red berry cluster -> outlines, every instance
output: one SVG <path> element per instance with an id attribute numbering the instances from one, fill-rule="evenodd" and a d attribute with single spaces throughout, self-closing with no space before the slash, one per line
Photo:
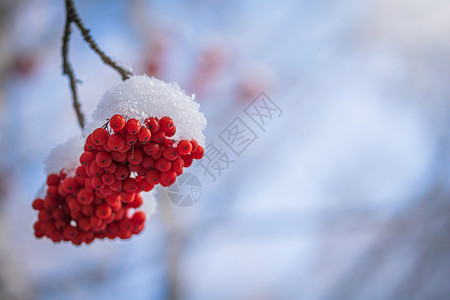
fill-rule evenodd
<path id="1" fill-rule="evenodd" d="M 116 238 L 127 239 L 143 230 L 146 216 L 144 212 L 136 210 L 144 203 L 139 192 L 152 190 L 157 183 L 167 187 L 174 183 L 177 176 L 182 174 L 184 167 L 189 167 L 195 159 L 203 158 L 204 149 L 194 140 L 182 140 L 177 143 L 170 138 L 175 134 L 176 128 L 171 118 L 167 117 L 158 118 L 152 117 L 145 120 L 144 126 L 136 119 L 126 120 L 123 116 L 116 114 L 103 127 L 95 129 L 86 139 L 84 150 L 80 157 L 80 166 L 76 169 L 74 177 L 68 177 L 62 170 L 59 175 L 51 173 L 47 179 L 47 192 L 44 199 L 34 199 L 33 208 L 39 211 L 38 220 L 34 226 L 36 238 L 47 236 L 55 242 L 70 241 L 74 244 L 90 243 L 97 238 Z M 133 208 L 134 214 L 130 215 Z"/>

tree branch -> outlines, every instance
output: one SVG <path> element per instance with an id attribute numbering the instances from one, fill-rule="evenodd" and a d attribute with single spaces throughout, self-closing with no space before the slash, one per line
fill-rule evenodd
<path id="1" fill-rule="evenodd" d="M 72 67 L 68 59 L 69 43 L 71 31 L 71 24 L 74 23 L 80 31 L 84 39 L 89 45 L 92 50 L 99 56 L 104 63 L 118 72 L 125 81 L 132 73 L 126 70 L 120 66 L 101 50 L 90 34 L 90 30 L 85 27 L 75 8 L 73 0 L 65 0 L 66 22 L 64 32 L 62 39 L 62 49 L 61 47 L 63 62 L 63 74 L 67 75 L 72 93 L 73 102 L 73 106 L 77 115 L 78 121 L 81 128 L 84 129 L 85 120 L 84 115 L 81 110 L 81 106 L 78 99 L 78 95 L 76 85 L 77 81 Z"/>

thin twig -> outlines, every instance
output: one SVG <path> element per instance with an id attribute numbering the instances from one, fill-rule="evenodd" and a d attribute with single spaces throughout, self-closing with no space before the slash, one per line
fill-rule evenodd
<path id="1" fill-rule="evenodd" d="M 128 71 L 121 67 L 102 51 L 94 40 L 90 34 L 90 30 L 85 27 L 76 10 L 74 5 L 73 0 L 65 0 L 71 13 L 71 21 L 75 23 L 75 24 L 79 29 L 84 39 L 89 45 L 94 52 L 96 52 L 103 62 L 108 65 L 114 69 L 122 76 L 122 80 L 127 80 L 132 73 Z"/>
<path id="2" fill-rule="evenodd" d="M 83 129 L 85 124 L 85 120 L 84 115 L 81 111 L 81 106 L 78 100 L 78 95 L 76 85 L 76 81 L 74 73 L 71 65 L 68 58 L 68 53 L 69 47 L 68 47 L 71 31 L 71 22 L 68 3 L 72 1 L 66 0 L 66 20 L 64 32 L 62 40 L 62 45 L 63 69 L 63 74 L 67 75 L 69 79 L 69 82 L 72 93 L 73 102 L 73 106 L 75 110 L 78 120 L 79 125 Z"/>
<path id="3" fill-rule="evenodd" d="M 132 73 L 124 69 L 115 62 L 101 50 L 90 34 L 90 30 L 85 27 L 75 8 L 73 0 L 65 0 L 66 19 L 64 32 L 62 40 L 62 49 L 61 47 L 63 62 L 63 72 L 69 79 L 70 87 L 72 92 L 73 104 L 78 120 L 79 125 L 83 130 L 85 123 L 84 115 L 81 110 L 81 104 L 79 103 L 77 89 L 76 85 L 77 83 L 73 69 L 68 59 L 69 43 L 71 31 L 71 24 L 74 23 L 79 29 L 84 39 L 89 45 L 92 50 L 98 55 L 105 64 L 111 67 L 119 73 L 123 80 L 127 80 Z"/>

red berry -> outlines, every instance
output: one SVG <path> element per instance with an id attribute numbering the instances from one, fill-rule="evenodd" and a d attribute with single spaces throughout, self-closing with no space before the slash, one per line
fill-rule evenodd
<path id="1" fill-rule="evenodd" d="M 84 166 L 80 166 L 76 169 L 75 173 L 76 175 L 76 179 L 82 180 L 83 183 L 86 178 L 87 178 L 86 167 Z"/>
<path id="2" fill-rule="evenodd" d="M 197 151 L 196 151 L 191 155 L 193 159 L 199 159 L 203 158 L 204 152 L 204 148 L 202 146 L 198 145 L 198 147 Z"/>
<path id="3" fill-rule="evenodd" d="M 79 160 L 81 164 L 86 166 L 90 164 L 94 159 L 95 157 L 93 153 L 91 152 L 86 152 L 82 153 Z"/>
<path id="4" fill-rule="evenodd" d="M 109 122 L 110 127 L 116 132 L 121 130 L 125 127 L 126 123 L 126 121 L 124 117 L 121 115 L 117 114 L 113 116 L 112 116 Z"/>
<path id="5" fill-rule="evenodd" d="M 128 133 L 125 136 L 125 143 L 129 145 L 133 145 L 134 144 L 138 141 L 138 137 L 136 135 L 132 135 Z"/>
<path id="6" fill-rule="evenodd" d="M 138 185 L 139 187 L 139 191 L 149 192 L 150 191 L 154 188 L 154 184 L 151 183 L 146 180 L 141 180 L 143 181 L 140 181 Z"/>
<path id="7" fill-rule="evenodd" d="M 105 200 L 106 203 L 111 206 L 114 206 L 121 202 L 121 200 L 120 196 L 116 196 L 110 195 L 106 197 Z"/>
<path id="8" fill-rule="evenodd" d="M 174 171 L 182 170 L 184 166 L 184 160 L 180 157 L 176 158 L 172 163 L 172 165 L 171 170 Z"/>
<path id="9" fill-rule="evenodd" d="M 163 172 L 165 172 L 171 169 L 171 162 L 168 160 L 164 158 L 160 158 L 155 164 L 155 168 L 160 171 Z"/>
<path id="10" fill-rule="evenodd" d="M 124 139 L 121 135 L 115 134 L 108 136 L 108 145 L 112 150 L 117 151 L 123 148 L 125 144 L 125 140 Z"/>
<path id="11" fill-rule="evenodd" d="M 143 200 L 141 196 L 138 194 L 136 194 L 134 201 L 131 201 L 133 202 L 127 204 L 126 206 L 130 208 L 138 208 L 143 204 Z"/>
<path id="12" fill-rule="evenodd" d="M 59 176 L 56 174 L 49 174 L 47 178 L 47 185 L 50 186 L 54 185 L 58 185 L 60 180 Z"/>
<path id="13" fill-rule="evenodd" d="M 91 182 L 92 186 L 94 186 L 95 189 L 100 189 L 104 184 L 100 176 L 95 176 L 91 178 Z"/>
<path id="14" fill-rule="evenodd" d="M 124 218 L 119 222 L 119 226 L 120 230 L 124 232 L 131 231 L 132 227 L 133 229 L 133 224 L 130 219 L 126 218 Z"/>
<path id="15" fill-rule="evenodd" d="M 112 162 L 109 166 L 104 168 L 104 172 L 107 174 L 112 174 L 116 171 L 117 165 L 116 163 Z"/>
<path id="16" fill-rule="evenodd" d="M 129 119 L 126 124 L 126 128 L 127 132 L 131 135 L 136 135 L 139 131 L 141 127 L 141 123 L 136 119 L 132 118 L 134 119 Z"/>
<path id="17" fill-rule="evenodd" d="M 96 156 L 96 163 L 97 163 L 99 167 L 104 168 L 108 167 L 112 162 L 112 159 L 111 154 L 105 151 L 101 151 L 103 152 L 99 152 Z"/>
<path id="18" fill-rule="evenodd" d="M 56 221 L 55 219 L 54 226 L 56 230 L 61 230 L 67 225 L 66 221 L 65 221 L 61 219 L 57 219 Z"/>
<path id="19" fill-rule="evenodd" d="M 193 161 L 193 156 L 191 155 L 185 155 L 187 156 L 183 156 L 182 158 L 184 162 L 184 167 L 186 167 L 186 168 L 191 166 Z"/>
<path id="20" fill-rule="evenodd" d="M 93 192 L 85 188 L 83 188 L 78 192 L 77 197 L 78 202 L 84 205 L 87 205 L 93 202 L 94 198 L 94 196 Z"/>
<path id="21" fill-rule="evenodd" d="M 91 204 L 83 205 L 81 207 L 81 211 L 85 216 L 89 217 L 93 215 L 95 211 L 95 205 L 93 203 L 89 203 Z"/>
<path id="22" fill-rule="evenodd" d="M 107 130 L 103 128 L 98 128 L 94 130 L 91 135 L 91 139 L 94 144 L 98 146 L 100 146 L 106 143 L 109 135 Z"/>
<path id="23" fill-rule="evenodd" d="M 106 219 L 109 218 L 112 212 L 112 211 L 111 207 L 105 204 L 100 204 L 100 205 L 96 207 L 95 214 L 98 218 L 102 219 Z"/>
<path id="24" fill-rule="evenodd" d="M 123 153 L 116 151 L 112 151 L 114 152 L 111 152 L 112 157 L 114 161 L 119 162 L 121 162 L 125 161 L 127 157 L 127 153 Z"/>
<path id="25" fill-rule="evenodd" d="M 79 202 L 75 199 L 71 199 L 70 201 L 69 199 L 68 206 L 70 210 L 70 212 L 79 212 L 81 210 L 81 206 L 80 202 Z"/>
<path id="26" fill-rule="evenodd" d="M 142 144 L 146 144 L 147 143 L 151 140 L 151 135 L 152 137 L 151 131 L 146 127 L 142 127 L 138 133 L 136 135 L 138 139 Z"/>
<path id="27" fill-rule="evenodd" d="M 135 197 L 135 193 L 125 192 L 127 191 L 122 191 L 120 194 L 121 199 L 123 203 L 130 203 L 134 201 Z"/>
<path id="28" fill-rule="evenodd" d="M 63 230 L 63 236 L 68 239 L 71 240 L 78 234 L 78 229 L 72 226 L 68 225 Z"/>
<path id="29" fill-rule="evenodd" d="M 73 177 L 68 177 L 62 182 L 62 186 L 65 192 L 66 191 L 68 193 L 76 193 L 78 189 L 78 185 L 76 181 Z"/>
<path id="30" fill-rule="evenodd" d="M 178 143 L 177 148 L 177 150 L 179 154 L 183 155 L 187 155 L 191 152 L 192 148 L 192 144 L 188 141 L 186 140 L 182 140 Z"/>
<path id="31" fill-rule="evenodd" d="M 96 216 L 94 215 L 90 217 L 90 222 L 93 227 L 97 227 L 97 228 L 101 226 L 102 224 L 102 220 Z"/>
<path id="32" fill-rule="evenodd" d="M 175 135 L 176 131 L 176 127 L 174 126 L 172 127 L 171 128 L 171 129 L 167 131 L 165 131 L 166 137 L 171 137 Z"/>
<path id="33" fill-rule="evenodd" d="M 61 207 L 54 209 L 51 215 L 51 217 L 55 220 L 62 220 L 65 216 L 64 210 Z"/>
<path id="34" fill-rule="evenodd" d="M 159 121 L 158 119 L 154 117 L 149 117 L 151 118 L 146 119 L 144 123 L 148 127 L 151 132 L 151 133 L 155 133 L 155 132 L 159 131 L 160 128 Z"/>
<path id="35" fill-rule="evenodd" d="M 170 161 L 173 161 L 178 158 L 178 155 L 176 150 L 174 149 L 176 148 L 168 147 L 163 153 L 163 157 Z"/>
<path id="36" fill-rule="evenodd" d="M 125 180 L 123 184 L 123 188 L 126 192 L 133 193 L 138 191 L 138 186 L 134 178 L 129 178 Z"/>
<path id="37" fill-rule="evenodd" d="M 151 140 L 161 145 L 163 145 L 165 140 L 165 133 L 163 131 L 159 131 L 153 134 Z"/>
<path id="38" fill-rule="evenodd" d="M 149 143 L 145 145 L 144 144 L 143 151 L 148 155 L 150 155 L 158 153 L 160 149 L 160 146 L 156 143 Z"/>
<path id="39" fill-rule="evenodd" d="M 103 174 L 101 178 L 102 178 L 102 182 L 107 185 L 111 185 L 115 180 L 115 176 L 111 174 Z"/>
<path id="40" fill-rule="evenodd" d="M 171 129 L 174 125 L 173 121 L 170 117 L 164 116 L 159 120 L 160 130 L 166 132 L 171 130 Z"/>
<path id="41" fill-rule="evenodd" d="M 78 227 L 82 230 L 85 231 L 89 231 L 91 228 L 90 218 L 86 217 L 82 217 L 77 223 Z"/>
<path id="42" fill-rule="evenodd" d="M 130 149 L 132 150 L 128 151 L 127 158 L 128 162 L 131 164 L 135 165 L 140 164 L 143 160 L 144 155 L 141 149 Z"/>
<path id="43" fill-rule="evenodd" d="M 103 168 L 98 165 L 96 161 L 93 161 L 90 163 L 89 170 L 92 176 L 101 176 L 104 172 Z"/>
<path id="44" fill-rule="evenodd" d="M 44 221 L 46 222 L 42 222 L 40 228 L 45 235 L 49 236 L 54 232 L 55 228 L 53 222 L 49 221 Z"/>
<path id="45" fill-rule="evenodd" d="M 118 165 L 115 173 L 114 174 L 116 180 L 123 180 L 127 179 L 130 175 L 130 171 L 126 166 L 122 165 Z"/>
<path id="46" fill-rule="evenodd" d="M 40 210 L 44 208 L 44 203 L 43 199 L 38 198 L 34 200 L 32 204 L 33 209 L 38 210 Z"/>
<path id="47" fill-rule="evenodd" d="M 135 224 L 141 224 L 145 223 L 146 217 L 145 213 L 142 211 L 139 211 L 135 212 L 132 218 L 132 222 Z"/>
<path id="48" fill-rule="evenodd" d="M 97 146 L 97 145 L 93 143 L 95 142 L 93 142 L 91 136 L 93 135 L 89 134 L 91 135 L 88 135 L 85 142 L 85 146 L 84 148 L 88 151 L 92 151 L 96 150 Z"/>
<path id="49" fill-rule="evenodd" d="M 123 148 L 122 146 L 122 148 L 118 150 L 119 152 L 124 153 L 128 152 L 132 147 L 131 145 L 127 144 L 125 144 Z"/>
<path id="50" fill-rule="evenodd" d="M 160 183 L 160 176 L 161 172 L 157 170 L 153 169 L 148 171 L 147 170 L 146 176 L 146 180 L 150 183 L 154 185 Z"/>
<path id="51" fill-rule="evenodd" d="M 193 153 L 197 151 L 198 147 L 198 143 L 197 141 L 193 139 L 193 140 L 190 141 L 192 146 L 191 154 L 192 153 Z"/>
<path id="52" fill-rule="evenodd" d="M 51 197 L 47 196 L 43 201 L 43 205 L 44 207 L 47 211 L 51 211 L 57 208 L 58 204 L 58 202 L 56 198 Z"/>
<path id="53" fill-rule="evenodd" d="M 161 175 L 161 184 L 164 186 L 168 186 L 174 183 L 176 179 L 177 175 L 174 171 L 170 171 L 166 172 L 162 172 Z"/>
<path id="54" fill-rule="evenodd" d="M 145 156 L 143 160 L 142 165 L 145 169 L 150 170 L 148 169 L 154 168 L 155 164 L 156 161 L 150 156 Z"/>
<path id="55" fill-rule="evenodd" d="M 122 181 L 118 180 L 117 180 L 109 186 L 111 190 L 118 192 L 122 191 L 123 184 Z"/>
<path id="56" fill-rule="evenodd" d="M 51 215 L 50 214 L 47 210 L 43 209 L 39 211 L 38 218 L 41 221 L 49 221 L 51 219 Z"/>
<path id="57" fill-rule="evenodd" d="M 55 186 L 49 186 L 47 189 L 47 195 L 53 197 L 57 197 L 58 195 L 58 188 Z"/>

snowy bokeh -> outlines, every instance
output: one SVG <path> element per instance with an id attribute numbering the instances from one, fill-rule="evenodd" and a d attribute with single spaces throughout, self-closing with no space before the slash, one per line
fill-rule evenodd
<path id="1" fill-rule="evenodd" d="M 186 170 L 202 182 L 202 196 L 195 205 L 185 208 L 172 205 L 163 189 L 144 195 L 146 213 L 153 213 L 142 233 L 128 241 L 98 241 L 87 247 L 59 245 L 32 237 L 32 226 L 37 216 L 30 206 L 50 170 L 57 169 L 73 159 L 64 142 L 83 133 L 78 127 L 66 78 L 61 75 L 60 44 L 63 22 L 63 1 L 3 1 L 0 6 L 0 126 L 2 155 L 0 159 L 0 299 L 371 299 L 447 299 L 450 292 L 448 281 L 450 274 L 450 103 L 449 99 L 450 41 L 448 37 L 450 4 L 440 0 L 298 1 L 105 1 L 76 0 L 79 12 L 102 49 L 137 74 L 147 74 L 170 84 L 172 90 L 187 102 L 195 100 L 207 120 L 205 146 L 213 144 L 233 162 L 213 180 L 205 169 L 208 158 Z M 99 61 L 74 28 L 69 55 L 79 84 L 79 98 L 91 129 L 110 116 L 110 108 L 95 110 L 107 89 L 128 85 L 117 74 Z M 262 91 L 284 112 L 261 128 L 244 111 Z M 221 137 L 237 117 L 253 130 L 257 138 L 238 156 Z M 205 124 L 200 113 L 195 120 L 197 130 L 178 133 L 199 135 Z M 135 77 L 156 84 L 166 85 L 150 77 Z M 55 159 L 44 161 L 51 150 Z"/>

